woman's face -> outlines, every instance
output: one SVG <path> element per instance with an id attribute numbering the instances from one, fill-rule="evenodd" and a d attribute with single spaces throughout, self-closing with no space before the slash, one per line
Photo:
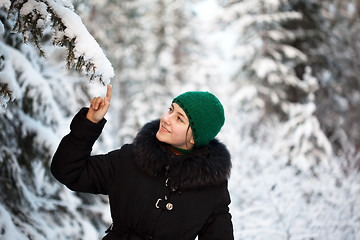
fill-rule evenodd
<path id="1" fill-rule="evenodd" d="M 194 145 L 194 141 L 192 131 L 189 125 L 189 121 L 185 113 L 180 106 L 176 103 L 172 103 L 170 108 L 168 112 L 164 113 L 161 118 L 158 132 L 156 134 L 156 138 L 160 141 L 169 144 L 174 147 L 184 149 L 191 149 Z"/>

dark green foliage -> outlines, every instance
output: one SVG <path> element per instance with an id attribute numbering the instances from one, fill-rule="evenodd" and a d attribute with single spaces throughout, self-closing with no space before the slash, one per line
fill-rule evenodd
<path id="1" fill-rule="evenodd" d="M 19 1 L 12 1 L 10 8 L 8 12 L 8 17 L 14 18 L 15 20 L 14 30 L 22 34 L 25 42 L 30 42 L 34 43 L 41 56 L 44 56 L 44 52 L 41 47 L 44 30 L 44 25 L 49 14 L 50 17 L 51 26 L 55 32 L 64 32 L 67 27 L 62 21 L 62 20 L 48 4 L 45 0 L 38 2 L 46 5 L 46 10 L 48 15 L 44 15 L 36 9 L 33 10 L 25 15 L 20 12 L 23 6 L 27 1 Z M 105 84 L 101 75 L 96 74 L 96 66 L 90 61 L 84 59 L 84 56 L 75 57 L 75 44 L 76 38 L 71 39 L 63 33 L 61 38 L 53 38 L 52 40 L 54 45 L 55 45 L 67 48 L 66 65 L 68 69 L 74 69 L 79 72 L 84 71 L 91 82 L 96 79 L 105 86 Z M 44 24 L 39 24 L 39 22 L 44 22 Z"/>
<path id="2" fill-rule="evenodd" d="M 40 42 L 43 35 L 43 26 L 38 24 L 39 20 L 45 21 L 45 17 L 36 8 L 31 12 L 23 16 L 19 13 L 23 6 L 27 1 L 12 1 L 9 11 L 9 14 L 15 14 L 16 18 L 15 24 L 13 30 L 17 31 L 23 35 L 25 43 L 29 41 L 33 42 L 39 51 L 39 53 L 44 57 L 44 53 L 40 46 Z"/>

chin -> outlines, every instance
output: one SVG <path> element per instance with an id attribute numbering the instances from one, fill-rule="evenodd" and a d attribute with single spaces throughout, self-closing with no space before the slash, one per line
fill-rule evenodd
<path id="1" fill-rule="evenodd" d="M 162 134 L 158 131 L 156 134 L 156 139 L 160 141 L 161 142 L 163 142 L 161 135 Z"/>
<path id="2" fill-rule="evenodd" d="M 159 141 L 159 131 L 157 131 L 156 133 L 156 137 Z"/>

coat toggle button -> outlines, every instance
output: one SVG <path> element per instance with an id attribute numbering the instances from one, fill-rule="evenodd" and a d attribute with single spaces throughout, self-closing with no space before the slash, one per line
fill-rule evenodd
<path id="1" fill-rule="evenodd" d="M 169 210 L 169 211 L 173 209 L 173 204 L 171 203 L 167 203 L 166 206 L 167 210 Z"/>

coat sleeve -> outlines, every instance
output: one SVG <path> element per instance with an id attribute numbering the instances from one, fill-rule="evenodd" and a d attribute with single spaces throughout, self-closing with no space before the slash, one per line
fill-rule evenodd
<path id="1" fill-rule="evenodd" d="M 94 193 L 108 194 L 109 182 L 111 178 L 113 169 L 112 164 L 107 154 L 103 155 L 90 156 L 93 145 L 101 133 L 106 122 L 105 118 L 97 124 L 90 121 L 86 118 L 87 108 L 83 108 L 75 116 L 72 121 L 70 127 L 71 132 L 62 139 L 53 157 L 51 165 L 51 172 L 56 179 L 70 189 L 74 191 Z"/>
<path id="2" fill-rule="evenodd" d="M 233 231 L 232 217 L 229 211 L 230 197 L 226 183 L 226 187 L 224 187 L 221 195 L 222 199 L 221 203 L 216 207 L 208 219 L 207 222 L 202 229 L 198 236 L 199 240 L 234 240 Z"/>

